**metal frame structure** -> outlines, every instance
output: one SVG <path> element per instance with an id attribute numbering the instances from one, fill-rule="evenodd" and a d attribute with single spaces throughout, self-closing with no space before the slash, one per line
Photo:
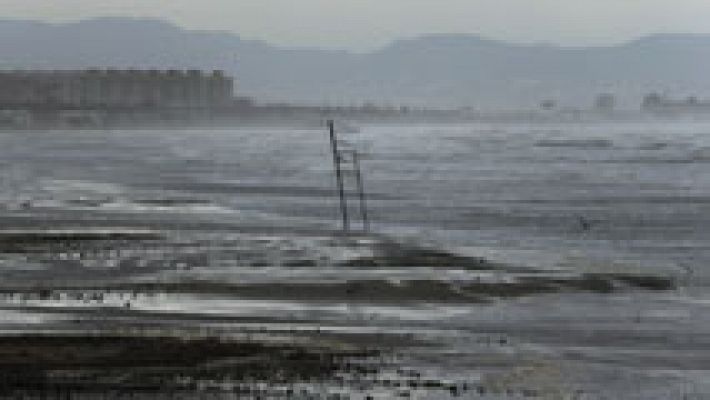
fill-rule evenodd
<path id="1" fill-rule="evenodd" d="M 350 144 L 338 139 L 334 120 L 328 120 L 327 123 L 329 133 L 335 173 L 337 189 L 340 203 L 340 207 L 343 229 L 346 232 L 351 232 L 351 220 L 349 212 L 349 207 L 348 200 L 350 192 L 357 192 L 359 200 L 359 208 L 363 232 L 369 232 L 370 228 L 370 223 L 367 208 L 367 199 L 360 164 L 360 158 L 356 149 Z M 347 188 L 348 181 L 345 177 L 351 174 L 354 178 L 354 186 L 349 192 Z"/>

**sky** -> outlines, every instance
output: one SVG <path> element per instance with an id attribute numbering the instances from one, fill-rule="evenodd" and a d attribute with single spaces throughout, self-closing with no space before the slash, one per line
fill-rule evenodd
<path id="1" fill-rule="evenodd" d="M 357 51 L 368 51 L 385 45 L 393 40 L 433 33 L 467 33 L 519 43 L 546 43 L 571 46 L 608 45 L 624 42 L 653 33 L 710 33 L 710 0 L 111 0 L 0 0 L 0 18 L 65 22 L 103 16 L 120 16 L 160 18 L 190 29 L 231 31 L 249 39 L 262 39 L 278 45 L 335 48 Z"/>

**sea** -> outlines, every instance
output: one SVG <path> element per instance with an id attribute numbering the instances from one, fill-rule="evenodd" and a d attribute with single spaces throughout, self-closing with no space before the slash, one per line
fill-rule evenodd
<path id="1" fill-rule="evenodd" d="M 0 131 L 0 271 L 4 293 L 0 299 L 0 332 L 66 330 L 68 326 L 136 326 L 139 322 L 213 328 L 226 333 L 313 330 L 366 337 L 375 346 L 388 335 L 404 335 L 412 344 L 397 346 L 391 366 L 365 387 L 347 387 L 349 398 L 393 398 L 401 388 L 382 384 L 411 376 L 479 388 L 470 392 L 413 387 L 406 396 L 422 398 L 710 399 L 710 122 L 697 120 L 530 122 L 476 122 L 453 124 L 351 124 L 338 135 L 359 153 L 370 231 L 362 232 L 360 201 L 353 190 L 347 192 L 352 235 L 344 234 L 328 131 L 318 120 L 307 126 L 151 129 Z M 605 291 L 567 290 L 511 296 L 491 296 L 482 302 L 410 297 L 403 299 L 328 296 L 267 289 L 271 285 L 333 285 L 351 282 L 442 282 L 456 285 L 483 281 L 510 282 L 511 276 L 449 265 L 404 265 L 363 268 L 342 261 L 371 256 L 373 244 L 384 241 L 446 252 L 534 273 L 575 274 L 640 274 L 671 279 L 674 287 L 661 290 L 633 287 Z M 192 282 L 191 290 L 146 290 L 153 284 L 169 285 Z M 230 285 L 259 287 L 242 296 L 224 289 Z M 66 245 L 95 237 L 106 239 L 103 246 Z M 332 395 L 343 389 L 313 385 L 309 391 Z M 70 294 L 104 288 L 101 296 Z"/>

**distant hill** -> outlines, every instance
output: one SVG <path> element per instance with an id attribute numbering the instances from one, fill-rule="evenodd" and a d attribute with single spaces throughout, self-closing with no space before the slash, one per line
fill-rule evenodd
<path id="1" fill-rule="evenodd" d="M 244 40 L 235 34 L 223 32 L 189 31 L 159 20 L 118 18 L 102 18 L 57 25 L 30 21 L 0 20 L 0 68 L 58 68 L 111 67 L 225 69 L 237 78 L 240 92 L 265 101 L 294 101 L 347 104 L 371 101 L 378 103 L 409 103 L 417 105 L 468 105 L 485 108 L 498 107 L 534 107 L 543 99 L 549 98 L 573 106 L 588 106 L 598 92 L 616 93 L 623 104 L 635 107 L 643 93 L 653 90 L 665 91 L 675 96 L 695 95 L 710 98 L 710 35 L 658 35 L 611 47 L 565 48 L 547 45 L 522 45 L 490 40 L 471 35 L 433 35 L 398 41 L 377 51 L 364 54 L 314 49 L 277 47 L 261 41 Z"/>

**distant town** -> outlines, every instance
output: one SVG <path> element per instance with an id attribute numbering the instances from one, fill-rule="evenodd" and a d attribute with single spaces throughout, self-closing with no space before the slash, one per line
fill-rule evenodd
<path id="1" fill-rule="evenodd" d="M 553 99 L 542 100 L 537 106 L 527 111 L 488 113 L 479 112 L 470 106 L 453 109 L 440 109 L 405 106 L 379 105 L 367 102 L 357 106 L 325 106 L 276 103 L 259 104 L 255 99 L 237 95 L 234 78 L 226 75 L 223 71 L 179 70 L 95 69 L 55 71 L 20 70 L 0 72 L 0 128 L 64 128 L 79 127 L 96 128 L 116 126 L 174 125 L 197 124 L 222 124 L 289 119 L 300 120 L 324 117 L 360 120 L 484 120 L 489 118 L 528 119 L 557 117 L 578 118 L 582 116 L 618 117 L 624 114 L 616 109 L 615 96 L 609 93 L 599 94 L 588 109 L 565 107 Z M 682 100 L 673 100 L 656 92 L 647 94 L 641 101 L 639 111 L 647 114 L 667 116 L 710 113 L 710 102 L 693 97 Z"/>

